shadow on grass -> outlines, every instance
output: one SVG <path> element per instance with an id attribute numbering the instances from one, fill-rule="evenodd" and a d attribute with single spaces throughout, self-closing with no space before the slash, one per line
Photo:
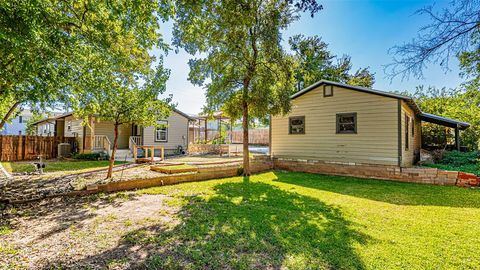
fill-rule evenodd
<path id="1" fill-rule="evenodd" d="M 424 205 L 441 206 L 465 208 L 480 208 L 480 189 L 471 189 L 448 186 L 439 186 L 424 184 L 405 183 L 395 181 L 366 179 L 338 176 L 333 176 L 314 174 L 295 172 L 288 172 L 276 171 L 275 174 L 277 178 L 275 181 L 325 191 L 383 202 L 400 205 Z"/>
<path id="2" fill-rule="evenodd" d="M 0 208 L 2 218 L 0 225 L 4 224 L 15 227 L 9 224 L 16 219 L 21 218 L 34 223 L 43 223 L 53 225 L 49 226 L 47 230 L 43 230 L 37 235 L 36 240 L 40 240 L 45 239 L 69 229 L 72 225 L 78 228 L 83 228 L 84 222 L 96 218 L 98 210 L 108 207 L 121 207 L 124 202 L 136 199 L 136 195 L 132 193 L 127 194 L 120 192 L 119 193 L 105 194 L 102 193 L 83 197 L 78 196 L 53 198 L 19 205 L 10 205 L 6 204 Z"/>
<path id="3" fill-rule="evenodd" d="M 183 205 L 177 215 L 180 223 L 172 228 L 157 226 L 147 226 L 127 233 L 117 247 L 76 262 L 77 266 L 94 264 L 99 261 L 110 261 L 116 258 L 128 257 L 127 269 L 267 269 L 293 268 L 300 269 L 312 268 L 331 269 L 365 269 L 364 264 L 355 251 L 354 245 L 363 245 L 372 240 L 367 235 L 357 232 L 357 224 L 353 224 L 345 219 L 340 209 L 330 206 L 319 200 L 282 190 L 274 186 L 260 182 L 252 181 L 246 176 L 242 182 L 232 182 L 219 184 L 214 187 L 215 194 L 211 196 L 197 195 L 183 195 L 176 198 L 182 201 Z"/>

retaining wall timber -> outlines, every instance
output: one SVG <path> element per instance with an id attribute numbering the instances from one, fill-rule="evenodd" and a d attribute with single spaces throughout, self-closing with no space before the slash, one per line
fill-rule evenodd
<path id="1" fill-rule="evenodd" d="M 90 185 L 84 190 L 72 193 L 72 195 L 76 195 L 103 192 L 111 192 L 115 191 L 128 190 L 158 186 L 175 184 L 185 182 L 190 182 L 238 176 L 241 165 L 237 164 L 231 164 L 220 166 L 216 165 L 210 166 L 199 167 L 197 172 L 167 175 L 161 175 L 155 178 L 141 179 L 135 179 L 124 181 L 105 183 L 107 184 Z M 252 157 L 250 165 L 252 174 L 273 169 L 273 162 L 267 157 Z"/>

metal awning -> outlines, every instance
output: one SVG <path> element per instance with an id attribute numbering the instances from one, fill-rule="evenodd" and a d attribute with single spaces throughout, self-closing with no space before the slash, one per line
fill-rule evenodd
<path id="1" fill-rule="evenodd" d="M 420 114 L 420 119 L 423 121 L 441 125 L 448 127 L 454 128 L 458 128 L 457 127 L 461 130 L 465 130 L 466 128 L 470 127 L 470 123 L 463 122 L 448 118 L 436 115 L 423 112 L 421 113 Z"/>

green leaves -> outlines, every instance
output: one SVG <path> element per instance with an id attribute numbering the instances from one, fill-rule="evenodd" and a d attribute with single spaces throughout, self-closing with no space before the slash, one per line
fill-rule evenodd
<path id="1" fill-rule="evenodd" d="M 297 82 L 297 91 L 322 79 L 340 82 L 358 86 L 371 87 L 374 82 L 374 75 L 366 68 L 359 69 L 353 74 L 349 73 L 352 67 L 350 56 L 345 55 L 340 58 L 328 51 L 328 45 L 324 42 L 318 36 L 308 37 L 301 35 L 295 35 L 289 39 L 289 43 L 294 54 L 295 60 L 298 66 L 295 71 L 295 78 Z"/>
<path id="2" fill-rule="evenodd" d="M 430 87 L 426 88 L 422 86 L 418 87 L 414 96 L 416 101 L 422 110 L 422 111 L 470 123 L 472 125 L 467 129 L 462 131 L 461 138 L 462 145 L 468 146 L 471 150 L 479 148 L 480 128 L 480 97 L 480 83 L 477 79 L 464 84 L 457 89 L 436 88 Z M 445 128 L 437 125 L 429 124 L 431 125 L 423 125 L 422 130 L 422 134 L 424 141 L 428 142 L 443 143 L 447 140 L 453 141 L 453 134 L 445 131 Z"/>
<path id="3" fill-rule="evenodd" d="M 156 60 L 149 55 L 149 50 L 158 47 L 165 50 L 169 47 L 164 44 L 159 32 L 160 20 L 167 20 L 172 14 L 172 5 L 170 1 L 149 0 L 143 1 L 134 0 L 116 1 L 101 0 L 97 1 L 84 0 L 80 1 L 38 0 L 0 0 L 0 97 L 11 97 L 14 101 L 36 107 L 43 107 L 68 100 L 78 92 L 97 89 L 111 83 L 104 75 L 110 73 L 121 74 L 113 85 L 131 85 L 144 74 L 154 72 L 151 67 Z M 14 103 L 3 104 L 0 100 L 0 112 L 8 110 Z"/>

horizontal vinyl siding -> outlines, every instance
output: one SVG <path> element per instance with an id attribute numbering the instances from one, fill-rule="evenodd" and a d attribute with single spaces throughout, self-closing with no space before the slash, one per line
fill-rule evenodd
<path id="1" fill-rule="evenodd" d="M 107 122 L 99 120 L 98 119 L 95 123 L 95 134 L 93 135 L 103 135 L 107 136 L 113 147 L 114 139 L 114 127 L 113 122 Z M 118 149 L 124 149 L 128 148 L 129 144 L 129 139 L 131 135 L 131 124 L 124 124 L 119 126 L 118 143 Z"/>
<path id="2" fill-rule="evenodd" d="M 398 137 L 397 104 L 396 99 L 335 87 L 333 97 L 323 97 L 323 86 L 292 100 L 292 110 L 287 116 L 272 116 L 272 155 L 279 157 L 303 158 L 337 162 L 348 162 L 372 164 L 397 165 L 398 161 Z M 336 113 L 353 113 L 357 113 L 357 134 L 336 134 Z M 288 120 L 289 116 L 305 116 L 305 135 L 288 135 Z"/>
<path id="3" fill-rule="evenodd" d="M 420 118 L 416 117 L 413 111 L 406 103 L 402 101 L 402 105 L 401 110 L 402 114 L 401 121 L 401 127 L 402 133 L 401 131 L 402 141 L 402 167 L 411 167 L 414 163 L 415 152 L 420 150 L 421 146 L 421 134 L 420 136 L 421 129 L 420 127 L 421 123 Z M 405 119 L 405 115 L 409 116 L 411 120 L 413 120 L 415 130 L 413 135 L 412 132 L 412 121 L 410 122 L 409 127 L 409 148 L 405 150 L 405 130 L 406 126 Z"/>
<path id="4" fill-rule="evenodd" d="M 72 137 L 76 136 L 73 134 L 75 133 L 79 136 L 83 136 L 83 129 L 82 120 L 80 119 L 76 119 L 72 116 L 69 116 L 65 118 L 64 125 L 64 131 L 65 137 Z M 71 131 L 68 131 L 67 127 L 70 120 L 71 122 Z"/>
<path id="5" fill-rule="evenodd" d="M 188 131 L 188 119 L 181 115 L 176 112 L 172 111 L 171 115 L 166 119 L 168 122 L 168 133 L 167 142 L 155 142 L 155 127 L 151 126 L 145 127 L 143 131 L 144 141 L 144 145 L 160 145 L 164 146 L 164 149 L 177 149 L 177 145 L 182 145 L 183 149 L 187 149 Z"/>

